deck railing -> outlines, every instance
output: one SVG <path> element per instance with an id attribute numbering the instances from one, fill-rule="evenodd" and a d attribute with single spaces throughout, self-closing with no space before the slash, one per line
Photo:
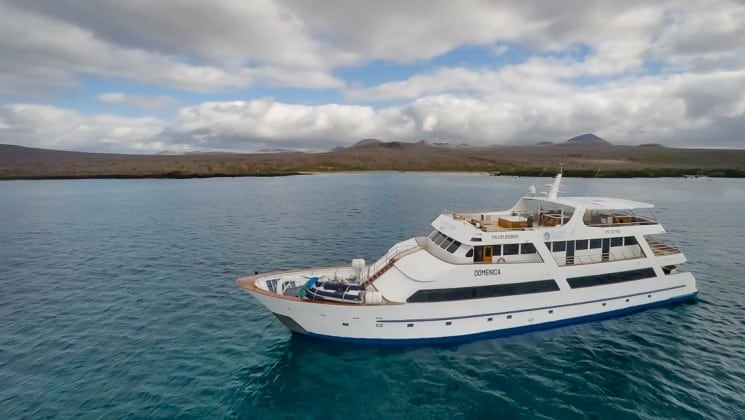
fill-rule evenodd
<path id="1" fill-rule="evenodd" d="M 647 242 L 653 252 L 655 256 L 659 256 L 670 255 L 681 253 L 681 251 L 678 247 L 664 242 L 658 239 L 648 236 L 644 236 Z"/>
<path id="2" fill-rule="evenodd" d="M 646 257 L 645 256 L 641 249 L 637 248 L 636 252 L 629 250 L 614 250 L 613 252 L 609 253 L 586 255 L 576 255 L 572 257 L 563 257 L 554 255 L 554 258 L 559 266 L 574 265 L 580 265 L 607 262 L 627 260 L 642 258 Z"/>
<path id="3" fill-rule="evenodd" d="M 373 264 L 367 267 L 366 273 L 363 275 L 362 284 L 366 285 L 373 281 L 393 266 L 396 261 L 404 256 L 414 252 L 419 249 L 421 249 L 421 245 L 418 243 L 411 245 L 401 245 L 391 248 L 386 254 Z"/>

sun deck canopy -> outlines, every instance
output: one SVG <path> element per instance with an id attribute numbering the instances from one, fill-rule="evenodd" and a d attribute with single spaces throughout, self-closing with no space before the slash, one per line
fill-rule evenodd
<path id="1" fill-rule="evenodd" d="M 654 208 L 653 204 L 631 200 L 607 197 L 559 197 L 552 199 L 541 197 L 531 197 L 525 199 L 557 204 L 575 208 L 581 208 L 592 211 L 601 210 L 622 210 L 645 209 Z"/>

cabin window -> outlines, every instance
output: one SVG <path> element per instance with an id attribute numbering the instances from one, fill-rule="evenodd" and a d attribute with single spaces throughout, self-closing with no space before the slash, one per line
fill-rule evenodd
<path id="1" fill-rule="evenodd" d="M 652 268 L 641 269 L 612 273 L 607 273 L 598 275 L 569 278 L 567 280 L 571 288 L 580 288 L 598 286 L 637 280 L 654 277 L 657 276 Z"/>
<path id="2" fill-rule="evenodd" d="M 407 302 L 435 302 L 487 298 L 503 296 L 538 293 L 558 291 L 559 287 L 554 280 L 542 280 L 529 282 L 484 286 L 441 289 L 420 290 L 416 292 L 407 299 Z"/>
<path id="3" fill-rule="evenodd" d="M 619 237 L 613 237 L 615 238 L 611 238 L 611 247 L 618 247 L 623 246 L 623 238 Z"/>
<path id="4" fill-rule="evenodd" d="M 548 250 L 551 251 L 551 242 L 545 242 L 545 244 Z"/>
<path id="5" fill-rule="evenodd" d="M 473 257 L 474 253 L 474 249 L 472 248 L 468 250 L 465 256 L 468 258 L 469 258 Z"/>
<path id="6" fill-rule="evenodd" d="M 553 243 L 553 252 L 564 252 L 566 249 L 566 242 L 564 241 L 556 241 L 554 242 Z"/>
<path id="7" fill-rule="evenodd" d="M 637 244 L 637 242 L 636 238 L 632 236 L 627 236 L 629 237 L 624 237 L 624 246 L 635 245 Z"/>
<path id="8" fill-rule="evenodd" d="M 453 241 L 453 242 L 447 249 L 447 250 L 449 253 L 453 253 L 460 247 L 461 243 L 457 241 Z"/>
<path id="9" fill-rule="evenodd" d="M 436 243 L 436 245 L 440 246 L 444 241 L 448 239 L 449 238 L 445 235 L 441 234 L 440 235 L 435 243 Z"/>
<path id="10" fill-rule="evenodd" d="M 474 258 L 474 262 L 483 262 L 483 258 L 484 254 L 483 249 L 485 247 L 481 246 L 476 246 L 475 249 Z"/>
<path id="11" fill-rule="evenodd" d="M 593 249 L 597 249 L 601 248 L 602 244 L 602 240 L 600 239 L 591 239 L 590 242 L 590 248 Z"/>
<path id="12" fill-rule="evenodd" d="M 503 245 L 503 255 L 507 256 L 508 255 L 515 255 L 519 254 L 519 244 L 507 244 Z"/>
<path id="13" fill-rule="evenodd" d="M 535 254 L 536 252 L 535 246 L 531 243 L 524 243 L 522 244 L 521 245 L 521 254 Z"/>
<path id="14" fill-rule="evenodd" d="M 500 245 L 493 245 L 493 256 L 501 256 L 502 254 L 502 246 Z"/>
<path id="15" fill-rule="evenodd" d="M 588 249 L 588 240 L 579 240 L 575 241 L 575 250 L 584 250 Z"/>

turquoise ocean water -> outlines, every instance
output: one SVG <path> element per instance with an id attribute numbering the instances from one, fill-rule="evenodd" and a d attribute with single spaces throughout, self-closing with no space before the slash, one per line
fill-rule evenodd
<path id="1" fill-rule="evenodd" d="M 516 336 L 447 346 L 371 347 L 318 341 L 292 335 L 233 281 L 239 276 L 257 271 L 348 263 L 354 256 L 373 261 L 398 240 L 429 233 L 429 222 L 443 211 L 507 208 L 522 195 L 533 180 L 540 190 L 549 180 L 458 174 L 413 174 L 381 173 L 320 175 L 278 178 L 238 178 L 187 180 L 90 180 L 1 182 L 0 190 L 0 418 L 175 418 L 745 418 L 745 180 L 709 179 L 563 180 L 568 195 L 610 195 L 656 203 L 655 213 L 670 233 L 665 238 L 681 246 L 690 260 L 684 267 L 697 276 L 700 293 L 699 302 L 656 309 L 625 317 Z"/>

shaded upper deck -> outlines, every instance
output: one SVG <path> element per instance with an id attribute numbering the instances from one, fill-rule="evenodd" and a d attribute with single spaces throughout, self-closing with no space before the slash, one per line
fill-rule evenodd
<path id="1" fill-rule="evenodd" d="M 508 211 L 473 213 L 452 213 L 452 219 L 467 222 L 484 232 L 523 230 L 530 230 L 555 227 L 567 224 L 575 215 L 579 215 L 586 226 L 597 227 L 640 225 L 658 224 L 649 210 L 654 207 L 653 204 L 630 200 L 604 197 L 563 197 L 550 199 L 545 197 L 522 197 L 514 207 Z"/>

